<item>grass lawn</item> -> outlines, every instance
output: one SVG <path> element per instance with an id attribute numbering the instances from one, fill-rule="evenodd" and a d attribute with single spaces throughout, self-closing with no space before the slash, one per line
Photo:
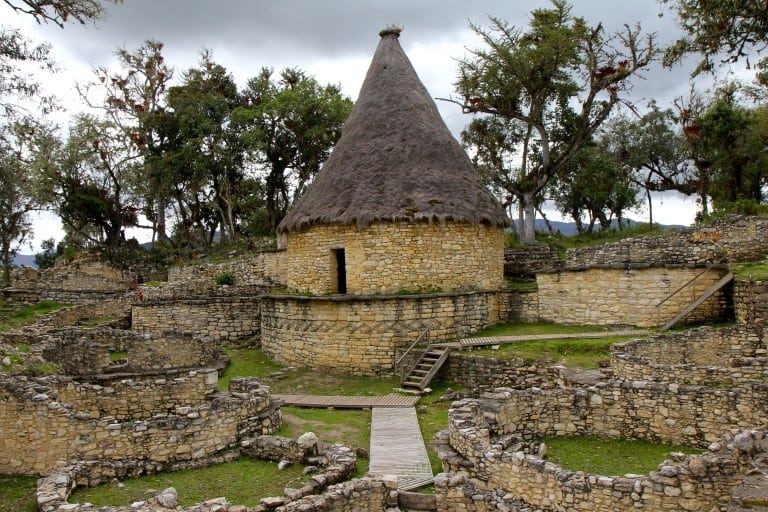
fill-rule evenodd
<path id="1" fill-rule="evenodd" d="M 471 337 L 485 337 L 506 336 L 529 335 L 560 334 L 571 334 L 601 332 L 606 332 L 612 329 L 602 326 L 567 325 L 548 323 L 503 323 L 494 325 L 482 331 L 473 334 Z"/>
<path id="2" fill-rule="evenodd" d="M 533 362 L 542 360 L 572 368 L 594 369 L 599 367 L 601 362 L 609 359 L 609 346 L 615 343 L 627 341 L 638 338 L 635 336 L 617 336 L 604 338 L 574 338 L 566 339 L 521 341 L 502 344 L 496 349 L 489 347 L 473 348 L 470 353 L 483 356 L 504 359 L 518 358 Z"/>
<path id="3" fill-rule="evenodd" d="M 681 452 L 691 454 L 700 453 L 700 450 L 695 450 L 688 447 L 673 445 L 654 444 L 646 441 L 634 440 L 605 439 L 591 436 L 567 437 L 546 438 L 542 440 L 547 446 L 547 452 L 546 459 L 566 469 L 582 471 L 587 473 L 611 476 L 622 476 L 629 473 L 636 474 L 646 474 L 656 469 L 663 460 L 668 459 L 670 452 Z"/>
<path id="4" fill-rule="evenodd" d="M 35 496 L 37 477 L 17 476 L 12 476 L 0 475 L 0 510 L 8 512 L 38 512 Z"/>
<path id="5" fill-rule="evenodd" d="M 134 502 L 148 499 L 169 487 L 174 487 L 178 493 L 179 505 L 190 506 L 208 499 L 225 496 L 230 503 L 248 506 L 257 506 L 262 497 L 283 495 L 285 486 L 300 487 L 302 481 L 308 477 L 302 475 L 303 465 L 292 465 L 282 471 L 278 471 L 277 463 L 246 458 L 235 461 L 217 465 L 202 469 L 180 471 L 136 478 L 123 481 L 119 487 L 116 483 L 109 483 L 91 488 L 77 488 L 69 500 L 71 504 L 89 502 L 97 506 L 127 506 Z"/>
<path id="6" fill-rule="evenodd" d="M 745 280 L 764 281 L 768 281 L 768 259 L 763 261 L 748 263 L 732 264 L 731 269 L 737 279 Z"/>
<path id="7" fill-rule="evenodd" d="M 18 328 L 35 322 L 36 317 L 59 309 L 69 306 L 67 304 L 51 301 L 42 301 L 32 305 L 19 308 L 10 305 L 4 301 L 0 301 L 0 332 L 4 332 Z"/>

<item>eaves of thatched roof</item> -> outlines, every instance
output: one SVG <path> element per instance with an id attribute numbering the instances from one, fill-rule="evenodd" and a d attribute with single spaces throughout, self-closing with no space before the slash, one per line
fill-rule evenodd
<path id="1" fill-rule="evenodd" d="M 504 226 L 508 222 L 502 207 L 480 181 L 467 155 L 444 123 L 433 100 L 421 82 L 399 43 L 397 30 L 386 30 L 381 33 L 381 38 L 357 100 L 334 151 L 304 195 L 292 209 L 278 227 L 279 232 L 297 231 L 319 224 L 356 225 L 363 228 L 374 222 L 452 222 Z"/>

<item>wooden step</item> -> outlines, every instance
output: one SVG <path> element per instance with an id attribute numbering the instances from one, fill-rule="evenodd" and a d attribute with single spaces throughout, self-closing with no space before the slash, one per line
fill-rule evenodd
<path id="1" fill-rule="evenodd" d="M 401 381 L 401 386 L 405 388 L 416 388 L 423 391 L 447 359 L 450 348 L 445 346 L 435 347 L 429 346 L 422 354 L 412 369 Z"/>

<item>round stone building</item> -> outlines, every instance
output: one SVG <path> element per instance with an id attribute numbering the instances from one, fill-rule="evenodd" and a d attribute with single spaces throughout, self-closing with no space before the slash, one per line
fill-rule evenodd
<path id="1" fill-rule="evenodd" d="M 264 351 L 283 363 L 331 369 L 338 364 L 346 367 L 345 373 L 379 373 L 391 371 L 397 346 L 411 342 L 425 326 L 433 328 L 433 337 L 451 337 L 461 333 L 463 320 L 480 329 L 498 318 L 498 305 L 489 297 L 504 286 L 504 228 L 507 222 L 502 206 L 481 183 L 467 155 L 442 120 L 436 106 L 399 44 L 399 30 L 384 30 L 358 98 L 335 149 L 307 191 L 279 225 L 285 284 L 296 295 L 268 297 L 262 312 L 262 339 Z M 362 361 L 361 354 L 369 354 L 374 362 Z M 483 317 L 477 320 L 462 318 L 467 314 Z M 348 339 L 353 333 L 362 333 L 361 339 Z"/>

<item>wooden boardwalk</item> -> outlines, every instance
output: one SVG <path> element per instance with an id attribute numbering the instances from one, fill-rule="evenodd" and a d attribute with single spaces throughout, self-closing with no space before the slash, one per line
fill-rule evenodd
<path id="1" fill-rule="evenodd" d="M 383 408 L 372 408 L 372 423 L 371 432 L 369 473 L 397 475 L 398 479 L 398 490 L 408 490 L 418 488 L 432 483 L 433 477 L 431 466 L 419 426 L 415 407 Z"/>
<path id="2" fill-rule="evenodd" d="M 277 394 L 272 396 L 283 401 L 285 405 L 302 407 L 366 409 L 371 408 L 393 408 L 413 407 L 418 401 L 420 397 L 416 396 L 393 395 L 377 396 L 333 396 L 311 395 L 297 395 Z"/>
<path id="3" fill-rule="evenodd" d="M 590 338 L 601 338 L 623 336 L 645 336 L 652 332 L 648 330 L 633 329 L 631 330 L 622 330 L 579 333 L 548 334 L 528 335 L 516 335 L 489 337 L 463 338 L 459 340 L 459 346 L 464 347 L 496 345 L 520 341 L 541 340 L 577 339 Z"/>

